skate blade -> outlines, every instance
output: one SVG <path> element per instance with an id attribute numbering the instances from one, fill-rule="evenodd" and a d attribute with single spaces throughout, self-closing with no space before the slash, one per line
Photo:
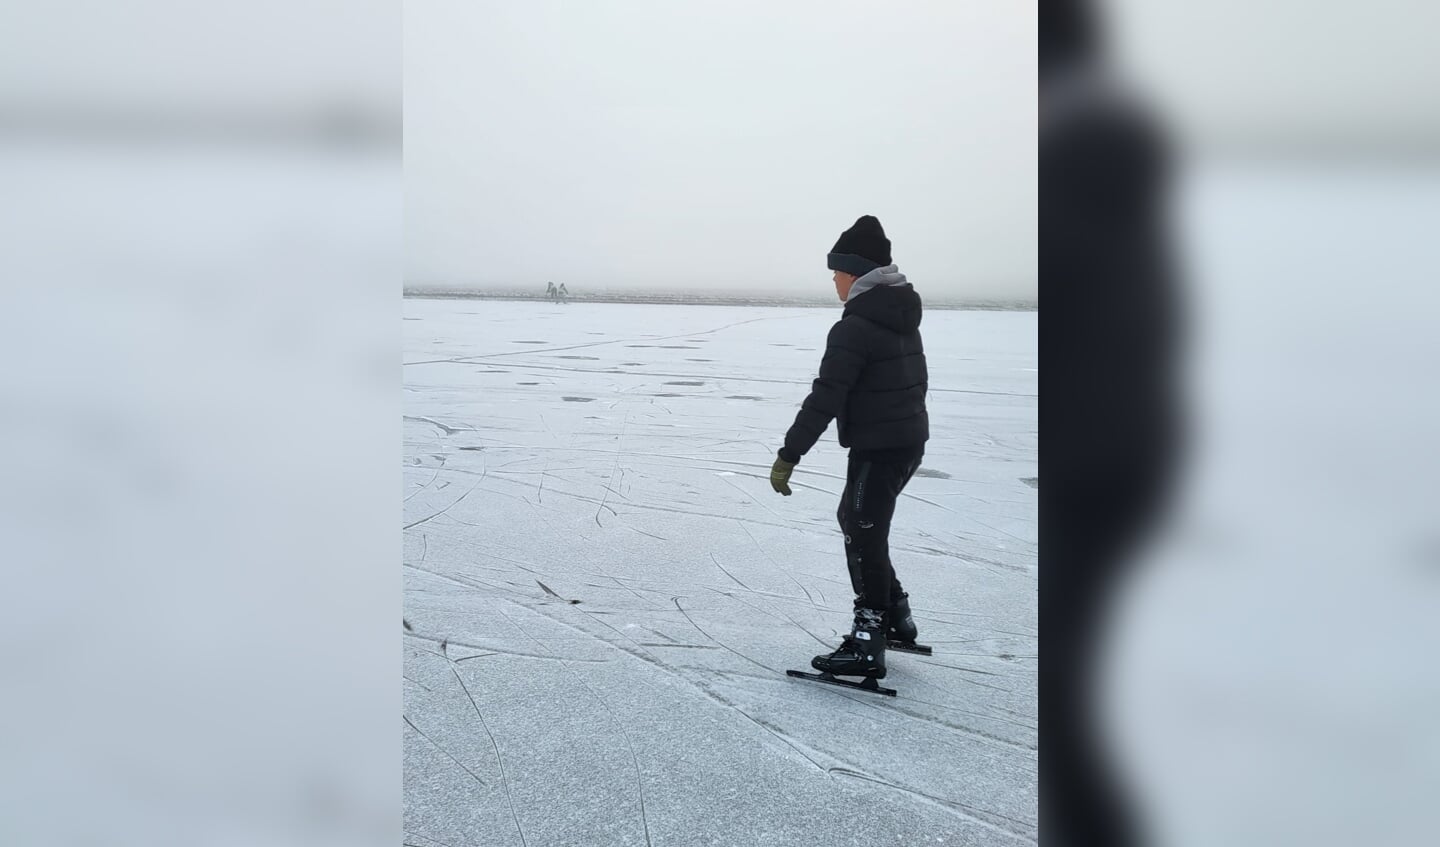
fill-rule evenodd
<path id="1" fill-rule="evenodd" d="M 890 642 L 887 646 L 888 650 L 929 656 L 934 654 L 931 647 L 926 645 L 917 644 L 913 642 Z"/>
<path id="2" fill-rule="evenodd" d="M 867 677 L 861 682 L 853 682 L 839 678 L 829 673 L 814 674 L 795 670 L 786 670 L 787 675 L 793 677 L 876 693 L 892 697 L 897 696 L 897 690 L 879 686 L 875 678 Z"/>

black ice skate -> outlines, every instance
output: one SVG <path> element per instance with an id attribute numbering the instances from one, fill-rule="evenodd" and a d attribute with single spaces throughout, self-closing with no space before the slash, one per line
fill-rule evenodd
<path id="1" fill-rule="evenodd" d="M 885 614 L 887 645 L 889 650 L 927 655 L 934 654 L 930 646 L 917 644 L 918 629 L 913 619 L 909 605 L 907 593 L 902 593 L 896 598 L 892 598 L 892 604 Z"/>
<path id="2" fill-rule="evenodd" d="M 883 611 L 862 608 L 856 610 L 853 628 L 838 649 L 830 654 L 814 657 L 810 664 L 821 673 L 813 674 L 792 670 L 786 671 L 789 676 L 888 695 L 896 697 L 896 690 L 878 686 L 876 680 L 886 677 L 885 657 L 886 643 Z M 858 676 L 864 678 L 859 682 L 839 679 L 840 676 Z"/>

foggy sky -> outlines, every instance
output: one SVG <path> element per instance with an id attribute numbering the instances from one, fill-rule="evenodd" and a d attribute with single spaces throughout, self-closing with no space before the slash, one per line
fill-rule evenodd
<path id="1" fill-rule="evenodd" d="M 841 231 L 862 214 L 877 214 L 893 241 L 895 260 L 922 292 L 938 297 L 1033 298 L 1035 293 L 1036 188 L 1035 15 L 1033 5 L 996 0 L 966 3 L 734 2 L 473 3 L 466 0 L 416 0 L 405 5 L 405 178 L 406 284 L 413 287 L 543 286 L 549 280 L 585 288 L 725 289 L 803 294 L 830 290 L 824 257 Z"/>
<path id="2" fill-rule="evenodd" d="M 1440 112 L 1431 105 L 1440 76 L 1440 52 L 1434 48 L 1434 34 L 1440 24 L 1440 5 L 1406 0 L 1305 4 L 1301 15 L 1296 4 L 1224 0 L 1196 3 L 1183 0 L 1108 0 L 1106 18 L 1116 61 L 1163 111 L 1166 121 L 1196 149 L 1330 149 L 1373 153 L 1403 149 L 1440 151 Z"/>

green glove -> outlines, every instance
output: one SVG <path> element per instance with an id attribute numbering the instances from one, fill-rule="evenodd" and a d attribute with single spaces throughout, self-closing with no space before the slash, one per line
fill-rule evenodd
<path id="1" fill-rule="evenodd" d="M 770 479 L 773 490 L 785 496 L 790 496 L 792 492 L 789 486 L 789 480 L 797 463 L 787 461 L 783 458 L 777 457 L 772 467 Z"/>

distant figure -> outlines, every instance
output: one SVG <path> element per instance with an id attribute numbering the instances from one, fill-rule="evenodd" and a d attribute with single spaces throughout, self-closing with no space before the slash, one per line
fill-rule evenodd
<path id="1" fill-rule="evenodd" d="M 564 283 L 562 283 L 558 289 L 558 301 L 563 304 L 568 301 L 568 292 Z"/>
<path id="2" fill-rule="evenodd" d="M 553 281 L 547 282 L 547 291 L 546 293 L 547 299 L 553 303 L 558 302 L 558 291 Z"/>
<path id="3" fill-rule="evenodd" d="M 919 327 L 922 314 L 921 298 L 891 259 L 891 243 L 877 218 L 865 215 L 841 235 L 827 259 L 839 300 L 845 304 L 841 319 L 831 328 L 817 378 L 787 434 L 770 473 L 772 488 L 783 496 L 792 494 L 788 482 L 797 464 L 835 419 L 841 446 L 850 448 L 847 479 L 837 516 L 844 538 L 848 571 L 855 596 L 853 626 L 837 651 L 813 658 L 811 665 L 823 674 L 864 677 L 863 683 L 822 679 L 844 685 L 869 688 L 886 675 L 886 649 L 921 651 L 908 600 L 890 560 L 888 539 L 898 497 L 920 466 L 929 432 L 926 404 L 928 373 Z"/>
<path id="4" fill-rule="evenodd" d="M 1099 22 L 1088 0 L 1058 0 L 1042 5 L 1039 62 L 1040 287 L 1046 313 L 1039 343 L 1044 445 L 1040 494 L 1040 683 L 1042 844 L 1126 846 L 1140 844 L 1145 834 L 1102 736 L 1096 699 L 1103 636 L 1133 552 L 1161 508 L 1169 488 L 1181 435 L 1173 369 L 1181 323 L 1165 223 L 1168 149 L 1162 132 L 1149 113 L 1118 84 L 1106 65 Z"/>

